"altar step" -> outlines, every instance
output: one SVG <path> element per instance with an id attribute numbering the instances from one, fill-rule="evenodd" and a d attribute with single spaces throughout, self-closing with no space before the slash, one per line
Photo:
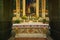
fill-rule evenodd
<path id="1" fill-rule="evenodd" d="M 48 35 L 49 36 L 38 34 L 33 34 L 35 35 L 31 34 L 27 35 L 29 34 L 22 34 L 24 35 L 18 34 L 21 36 L 14 35 L 16 36 L 12 35 L 13 36 L 8 39 L 11 40 L 54 40 Z"/>
<path id="2" fill-rule="evenodd" d="M 48 40 L 45 38 L 15 38 L 15 40 Z"/>
<path id="3" fill-rule="evenodd" d="M 33 38 L 31 37 L 36 38 L 47 38 L 46 34 L 35 33 L 31 34 L 24 33 L 20 34 L 16 34 L 15 37 L 16 38 L 24 37 Z"/>

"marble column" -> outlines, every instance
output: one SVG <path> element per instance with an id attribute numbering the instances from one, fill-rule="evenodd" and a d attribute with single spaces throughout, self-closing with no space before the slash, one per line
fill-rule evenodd
<path id="1" fill-rule="evenodd" d="M 23 0 L 23 16 L 25 16 L 25 12 L 26 2 L 25 4 L 26 0 Z"/>
<path id="2" fill-rule="evenodd" d="M 45 20 L 45 16 L 46 4 L 46 0 L 42 0 L 42 16 Z"/>
<path id="3" fill-rule="evenodd" d="M 16 13 L 17 13 L 16 17 L 19 18 L 20 16 L 20 0 L 16 0 Z"/>
<path id="4" fill-rule="evenodd" d="M 36 0 L 36 16 L 39 17 L 39 0 Z"/>

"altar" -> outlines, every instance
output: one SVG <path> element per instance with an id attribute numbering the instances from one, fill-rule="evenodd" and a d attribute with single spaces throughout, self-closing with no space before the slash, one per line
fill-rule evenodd
<path id="1" fill-rule="evenodd" d="M 21 37 L 35 37 L 44 38 L 48 37 L 46 35 L 48 32 L 49 28 L 49 24 L 45 24 L 38 22 L 34 22 L 28 23 L 30 22 L 26 23 L 28 22 L 24 23 L 18 24 L 13 24 L 13 25 L 12 29 L 15 30 L 16 34 L 15 36 L 16 38 Z"/>

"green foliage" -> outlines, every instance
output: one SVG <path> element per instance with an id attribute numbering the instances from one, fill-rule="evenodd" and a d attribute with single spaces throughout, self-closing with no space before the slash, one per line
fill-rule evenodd
<path id="1" fill-rule="evenodd" d="M 43 19 L 42 21 L 43 23 L 47 23 L 48 25 L 49 21 L 50 20 Z"/>
<path id="2" fill-rule="evenodd" d="M 37 17 L 33 19 L 37 20 L 40 19 L 38 18 L 40 17 Z"/>
<path id="3" fill-rule="evenodd" d="M 27 16 L 22 16 L 22 19 L 27 19 Z"/>
<path id="4" fill-rule="evenodd" d="M 17 19 L 17 21 L 16 19 L 14 23 L 20 23 L 21 21 Z"/>
<path id="5" fill-rule="evenodd" d="M 46 21 L 46 19 L 43 19 L 43 23 L 47 22 Z"/>

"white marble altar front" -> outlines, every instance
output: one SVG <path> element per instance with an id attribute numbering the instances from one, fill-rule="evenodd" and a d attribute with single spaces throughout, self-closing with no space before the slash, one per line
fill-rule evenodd
<path id="1" fill-rule="evenodd" d="M 25 22 L 27 23 L 15 24 L 13 24 L 13 30 L 15 30 L 16 34 L 15 38 L 16 37 L 41 37 L 46 38 L 46 34 L 47 34 L 49 28 L 47 27 L 50 25 L 46 24 L 45 24 L 37 22 L 27 22 L 29 23 Z"/>

